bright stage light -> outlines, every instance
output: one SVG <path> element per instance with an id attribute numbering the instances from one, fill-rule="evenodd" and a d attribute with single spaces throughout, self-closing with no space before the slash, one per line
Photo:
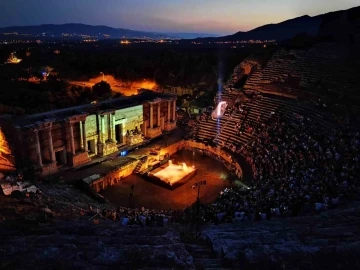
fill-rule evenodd
<path id="1" fill-rule="evenodd" d="M 171 160 L 169 160 L 169 165 L 161 170 L 153 174 L 156 177 L 162 181 L 172 186 L 174 184 L 178 182 L 195 171 L 195 167 L 189 167 L 184 163 L 180 164 L 182 165 L 173 164 Z"/>
<path id="2" fill-rule="evenodd" d="M 228 105 L 229 104 L 225 101 L 220 101 L 222 102 L 219 102 L 216 108 L 212 113 L 212 118 L 216 119 L 221 118 L 224 114 Z"/>

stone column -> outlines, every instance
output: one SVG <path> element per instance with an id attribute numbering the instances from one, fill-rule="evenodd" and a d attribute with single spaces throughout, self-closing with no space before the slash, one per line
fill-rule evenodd
<path id="1" fill-rule="evenodd" d="M 172 119 L 175 123 L 176 119 L 176 100 L 174 100 L 173 103 L 173 113 L 172 118 L 174 119 Z"/>
<path id="2" fill-rule="evenodd" d="M 150 128 L 153 128 L 153 105 L 154 104 L 150 103 Z"/>
<path id="3" fill-rule="evenodd" d="M 37 154 L 38 164 L 41 168 L 43 166 L 42 162 L 41 151 L 39 137 L 38 130 L 34 130 L 35 134 L 36 142 L 36 148 Z"/>
<path id="4" fill-rule="evenodd" d="M 102 141 L 102 124 L 101 115 L 98 115 L 98 122 L 99 128 L 98 126 L 99 130 L 98 143 L 101 143 Z"/>
<path id="5" fill-rule="evenodd" d="M 105 136 L 104 132 L 105 134 L 104 119 L 104 115 L 101 115 L 100 120 L 101 118 L 101 142 L 104 143 L 105 143 L 105 138 L 104 134 Z"/>
<path id="6" fill-rule="evenodd" d="M 143 135 L 146 136 L 147 136 L 147 130 L 148 128 L 145 122 L 143 124 Z"/>
<path id="7" fill-rule="evenodd" d="M 82 121 L 80 121 L 80 141 L 81 149 L 84 149 L 83 138 L 84 134 L 83 133 L 83 128 Z"/>
<path id="8" fill-rule="evenodd" d="M 111 142 L 113 138 L 112 133 L 112 114 L 109 114 L 108 121 L 109 138 L 109 139 Z"/>
<path id="9" fill-rule="evenodd" d="M 115 135 L 115 113 L 114 113 L 112 114 L 111 115 L 111 121 L 110 125 L 111 129 L 111 137 L 113 142 L 117 141 L 116 140 Z"/>
<path id="10" fill-rule="evenodd" d="M 81 122 L 82 126 L 82 143 L 84 147 L 84 151 L 87 152 L 88 152 L 88 148 L 86 134 L 86 122 L 85 120 Z"/>
<path id="11" fill-rule="evenodd" d="M 160 116 L 161 108 L 161 104 L 159 101 L 157 108 L 157 124 L 159 128 L 161 126 L 160 119 L 161 121 Z"/>
<path id="12" fill-rule="evenodd" d="M 48 130 L 48 135 L 49 145 L 49 149 L 51 160 L 54 162 L 56 162 L 55 151 L 54 153 L 53 144 L 51 129 L 51 126 Z"/>
<path id="13" fill-rule="evenodd" d="M 71 122 L 69 122 L 69 126 L 70 138 L 71 148 L 71 152 L 74 156 L 75 154 L 75 147 L 74 140 L 73 127 Z"/>
<path id="14" fill-rule="evenodd" d="M 103 143 L 103 116 L 101 115 L 97 116 L 99 117 L 99 137 L 98 139 L 99 143 Z"/>
<path id="15" fill-rule="evenodd" d="M 167 118 L 167 122 L 170 122 L 171 120 L 171 102 L 172 101 L 168 100 L 168 107 Z"/>

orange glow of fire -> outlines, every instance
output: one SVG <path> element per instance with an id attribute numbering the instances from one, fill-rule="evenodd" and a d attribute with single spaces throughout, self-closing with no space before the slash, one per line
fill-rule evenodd
<path id="1" fill-rule="evenodd" d="M 152 90 L 156 88 L 157 84 L 153 81 L 149 81 L 145 80 L 146 81 L 138 81 L 132 82 L 132 88 L 142 88 Z"/>
<path id="2" fill-rule="evenodd" d="M 0 127 L 0 157 L 2 153 L 3 154 L 11 154 L 11 152 L 8 144 L 5 138 L 5 136 L 2 131 Z"/>
<path id="3" fill-rule="evenodd" d="M 15 170 L 15 168 L 14 164 L 10 161 L 6 155 L 10 155 L 11 153 L 9 146 L 7 142 L 4 134 L 0 127 L 0 171 L 10 171 Z"/>
<path id="4" fill-rule="evenodd" d="M 144 80 L 130 81 L 122 81 L 115 78 L 111 75 L 101 74 L 100 75 L 87 81 L 70 81 L 70 83 L 84 87 L 90 87 L 90 88 L 95 84 L 100 82 L 103 80 L 110 84 L 112 91 L 121 93 L 126 96 L 129 96 L 138 94 L 138 90 L 142 88 L 150 90 L 154 90 L 157 88 L 157 84 L 154 81 L 150 80 L 142 79 Z"/>

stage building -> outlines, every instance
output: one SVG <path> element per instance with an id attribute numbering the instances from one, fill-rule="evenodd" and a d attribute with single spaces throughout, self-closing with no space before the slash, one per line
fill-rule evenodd
<path id="1" fill-rule="evenodd" d="M 60 167 L 65 165 L 73 167 L 89 162 L 91 157 L 104 156 L 117 152 L 119 148 L 142 143 L 144 139 L 151 139 L 159 136 L 164 132 L 174 130 L 176 126 L 176 96 L 149 91 L 145 91 L 138 95 L 129 97 L 123 97 L 106 101 L 36 114 L 20 117 L 5 115 L 0 118 L 0 126 L 4 134 L 17 167 L 34 166 L 39 173 L 46 175 L 57 172 Z"/>

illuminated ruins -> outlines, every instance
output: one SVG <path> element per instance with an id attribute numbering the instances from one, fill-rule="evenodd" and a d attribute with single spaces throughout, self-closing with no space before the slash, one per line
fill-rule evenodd
<path id="1" fill-rule="evenodd" d="M 14 167 L 12 160 L 11 151 L 9 147 L 8 143 L 2 130 L 0 126 L 0 169 L 3 170 L 12 170 Z"/>
<path id="2" fill-rule="evenodd" d="M 142 143 L 144 139 L 151 139 L 159 136 L 165 131 L 170 131 L 176 128 L 176 97 L 172 95 L 166 95 L 150 91 L 146 91 L 139 95 L 130 97 L 123 97 L 111 100 L 37 114 L 22 117 L 6 116 L 0 117 L 0 123 L 5 133 L 9 134 L 9 146 L 13 151 L 16 161 L 28 159 L 39 171 L 42 175 L 46 175 L 57 172 L 59 167 L 66 165 L 73 167 L 89 162 L 91 157 L 98 156 L 105 156 L 117 152 L 119 147 L 126 147 Z"/>

